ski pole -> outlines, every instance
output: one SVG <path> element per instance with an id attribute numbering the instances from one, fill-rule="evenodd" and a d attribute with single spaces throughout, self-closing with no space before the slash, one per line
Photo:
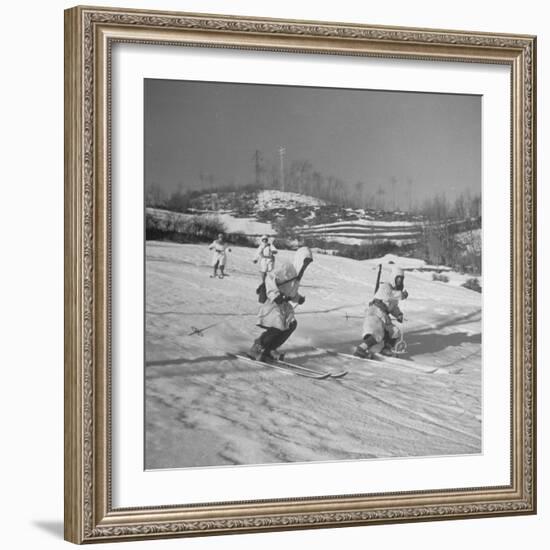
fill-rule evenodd
<path id="1" fill-rule="evenodd" d="M 404 317 L 401 323 L 400 338 L 395 347 L 396 352 L 399 353 L 403 353 L 407 351 L 407 344 L 404 339 L 404 323 L 405 319 Z"/>
<path id="2" fill-rule="evenodd" d="M 375 295 L 378 291 L 380 285 L 380 281 L 382 268 L 382 264 L 379 264 L 378 267 L 377 280 L 376 278 L 375 291 L 374 293 Z"/>

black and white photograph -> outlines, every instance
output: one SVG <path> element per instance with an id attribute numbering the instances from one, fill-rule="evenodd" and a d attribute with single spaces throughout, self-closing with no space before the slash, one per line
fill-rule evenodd
<path id="1" fill-rule="evenodd" d="M 145 79 L 145 121 L 145 467 L 153 469 L 273 464 L 481 454 L 482 450 L 482 295 L 481 96 L 469 95 Z"/>

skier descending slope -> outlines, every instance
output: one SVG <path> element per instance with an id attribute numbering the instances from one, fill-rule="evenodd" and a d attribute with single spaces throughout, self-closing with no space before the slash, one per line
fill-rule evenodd
<path id="1" fill-rule="evenodd" d="M 274 268 L 275 260 L 275 256 L 278 252 L 273 243 L 269 243 L 268 237 L 264 235 L 261 238 L 261 242 L 257 250 L 256 256 L 253 261 L 255 263 L 259 263 L 259 269 L 262 281 L 264 283 L 268 272 L 271 272 Z"/>
<path id="2" fill-rule="evenodd" d="M 219 266 L 220 272 L 219 278 L 221 279 L 225 276 L 224 271 L 226 263 L 227 257 L 227 252 L 231 252 L 231 248 L 228 248 L 227 244 L 224 240 L 224 235 L 220 233 L 217 238 L 208 248 L 213 251 L 212 259 L 213 273 L 210 278 L 217 276 L 217 270 Z"/>
<path id="3" fill-rule="evenodd" d="M 363 325 L 363 341 L 354 349 L 354 355 L 364 358 L 373 358 L 372 348 L 383 341 L 383 347 L 381 351 L 382 355 L 393 355 L 393 350 L 397 341 L 401 335 L 399 328 L 394 325 L 391 316 L 401 323 L 403 319 L 403 314 L 398 306 L 398 302 L 407 298 L 409 293 L 404 289 L 404 270 L 394 265 L 391 273 L 389 282 L 383 282 L 375 293 L 374 297 L 367 308 Z"/>
<path id="4" fill-rule="evenodd" d="M 300 282 L 309 264 L 313 261 L 312 254 L 309 248 L 303 247 L 296 251 L 293 263 L 285 262 L 276 269 L 268 273 L 265 281 L 267 301 L 260 307 L 258 325 L 265 330 L 254 343 L 250 351 L 250 355 L 257 360 L 262 361 L 273 359 L 278 359 L 282 356 L 277 350 L 291 335 L 295 331 L 297 324 L 294 313 L 294 307 L 289 303 L 303 304 L 306 298 L 298 293 Z"/>

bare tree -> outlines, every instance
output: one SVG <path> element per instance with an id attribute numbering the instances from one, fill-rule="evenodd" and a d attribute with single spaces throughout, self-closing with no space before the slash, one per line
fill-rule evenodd
<path id="1" fill-rule="evenodd" d="M 145 205 L 149 207 L 160 207 L 164 206 L 166 199 L 163 189 L 156 183 L 146 184 L 145 193 Z"/>
<path id="2" fill-rule="evenodd" d="M 386 192 L 383 186 L 380 185 L 377 190 L 376 193 L 377 200 L 376 201 L 376 207 L 381 210 L 385 210 L 386 201 L 386 197 L 385 199 Z"/>

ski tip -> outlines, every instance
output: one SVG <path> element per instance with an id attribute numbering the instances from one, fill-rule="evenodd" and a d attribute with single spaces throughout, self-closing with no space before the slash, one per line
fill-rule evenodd
<path id="1" fill-rule="evenodd" d="M 233 359 L 237 359 L 254 360 L 253 358 L 246 353 L 242 352 L 233 353 L 229 352 L 225 354 L 229 357 Z"/>
<path id="2" fill-rule="evenodd" d="M 235 358 L 241 358 L 253 360 L 255 359 L 248 354 L 249 353 L 243 352 L 238 352 L 234 353 L 228 352 L 227 355 L 232 357 Z"/>

